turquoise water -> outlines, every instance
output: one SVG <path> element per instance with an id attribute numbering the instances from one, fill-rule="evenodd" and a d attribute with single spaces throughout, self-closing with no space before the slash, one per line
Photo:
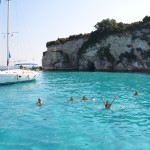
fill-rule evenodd
<path id="1" fill-rule="evenodd" d="M 140 150 L 150 150 L 150 74 L 126 73 L 117 73 L 83 72 L 46 72 L 41 74 L 36 82 L 31 82 L 0 86 L 0 150 L 93 150 L 134 150 L 132 149 Z M 105 99 L 106 99 L 111 101 L 116 95 L 118 97 L 112 106 L 111 110 L 105 110 L 99 95 L 103 95 Z M 70 96 L 74 96 L 76 98 L 80 98 L 84 95 L 90 98 L 91 97 L 96 96 L 96 101 L 86 101 L 76 100 L 73 102 L 68 102 Z M 35 105 L 40 96 L 43 100 L 44 105 L 41 107 Z M 133 96 L 134 90 L 138 90 L 140 94 L 139 96 Z"/>

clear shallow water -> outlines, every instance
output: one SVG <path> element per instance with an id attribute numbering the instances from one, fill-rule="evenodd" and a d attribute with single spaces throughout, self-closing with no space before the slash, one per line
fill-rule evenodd
<path id="1" fill-rule="evenodd" d="M 41 74 L 36 82 L 7 85 L 0 86 L 0 150 L 78 150 L 101 150 L 99 149 L 108 150 L 116 150 L 120 149 L 125 150 L 141 149 L 148 150 L 150 149 L 150 101 L 150 74 L 124 73 L 111 73 L 89 72 L 47 72 Z M 112 110 L 105 110 L 100 98 L 101 93 L 105 99 L 111 100 L 116 96 L 118 96 L 112 107 Z M 96 101 L 83 101 L 77 100 L 72 103 L 68 101 L 71 95 L 77 98 L 84 96 L 91 97 L 96 96 Z M 39 96 L 43 99 L 44 107 L 39 107 L 35 105 Z M 137 89 L 141 95 L 136 97 L 132 93 Z"/>

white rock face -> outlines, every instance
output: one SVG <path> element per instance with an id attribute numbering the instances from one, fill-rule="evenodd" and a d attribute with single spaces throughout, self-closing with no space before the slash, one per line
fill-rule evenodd
<path id="1" fill-rule="evenodd" d="M 81 55 L 80 52 L 80 47 L 84 48 L 84 43 L 88 42 L 88 38 L 86 37 L 81 38 L 74 40 L 69 41 L 63 44 L 55 45 L 54 45 L 47 47 L 47 51 L 43 53 L 42 65 L 45 70 L 50 69 L 68 69 L 91 70 L 95 70 L 99 71 L 103 70 L 118 71 L 149 71 L 150 69 L 150 29 L 145 29 L 130 31 L 124 31 L 123 33 L 119 33 L 111 35 L 108 36 L 96 43 L 91 46 L 88 46 Z M 107 54 L 103 54 L 103 59 L 98 55 L 102 55 L 102 51 L 105 47 L 108 51 Z"/>
<path id="2" fill-rule="evenodd" d="M 81 38 L 77 40 L 75 40 L 69 41 L 63 44 L 55 45 L 57 46 L 52 46 L 48 47 L 46 53 L 45 51 L 45 55 L 43 55 L 42 61 L 42 65 L 45 70 L 52 69 L 66 69 L 66 67 L 70 69 L 77 68 L 77 62 L 78 64 L 77 59 L 78 61 L 77 57 L 78 51 L 79 49 L 87 39 Z M 68 64 L 64 64 L 64 54 L 67 58 L 68 55 L 68 60 L 69 66 Z"/>

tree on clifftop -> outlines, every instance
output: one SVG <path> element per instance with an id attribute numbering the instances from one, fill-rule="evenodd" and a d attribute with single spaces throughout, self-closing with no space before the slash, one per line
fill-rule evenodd
<path id="1" fill-rule="evenodd" d="M 146 23 L 150 23 L 150 16 L 146 16 L 143 18 L 143 22 Z"/>
<path id="2" fill-rule="evenodd" d="M 102 21 L 97 23 L 94 27 L 98 30 L 103 31 L 108 31 L 113 30 L 117 27 L 117 23 L 115 19 L 110 19 L 109 18 L 102 20 Z"/>

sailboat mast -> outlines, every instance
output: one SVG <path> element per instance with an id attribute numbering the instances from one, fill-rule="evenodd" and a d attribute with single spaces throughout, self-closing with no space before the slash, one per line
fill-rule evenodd
<path id="1" fill-rule="evenodd" d="M 10 18 L 9 20 L 10 12 L 10 0 L 6 0 L 8 1 L 8 5 L 7 18 L 7 66 L 9 66 L 9 33 L 10 35 L 9 30 L 9 22 Z"/>

